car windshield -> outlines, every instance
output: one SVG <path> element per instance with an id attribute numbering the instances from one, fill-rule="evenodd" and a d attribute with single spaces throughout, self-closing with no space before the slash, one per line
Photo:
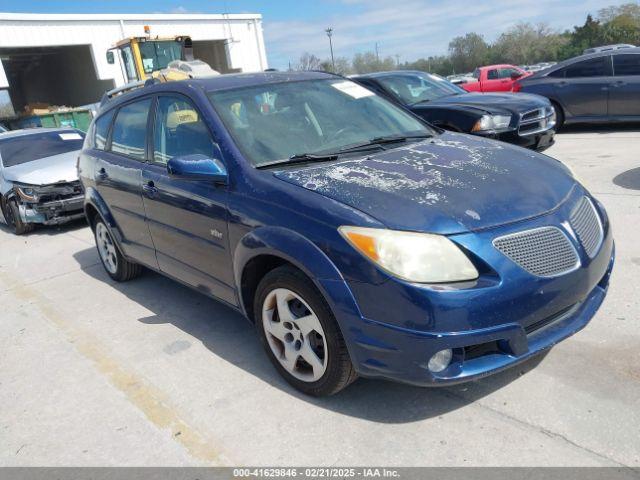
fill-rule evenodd
<path id="1" fill-rule="evenodd" d="M 416 118 L 352 81 L 341 78 L 278 83 L 209 93 L 212 103 L 244 155 L 257 166 L 263 165 L 305 154 L 340 153 L 346 148 L 364 144 L 381 138 L 422 137 L 437 134 Z"/>
<path id="2" fill-rule="evenodd" d="M 448 96 L 466 93 L 466 91 L 443 78 L 435 75 L 419 72 L 414 73 L 406 73 L 378 76 L 377 81 L 397 95 L 405 105 L 410 105 L 437 99 Z"/>
<path id="3" fill-rule="evenodd" d="M 69 131 L 43 132 L 36 133 L 0 139 L 0 158 L 4 167 L 11 167 L 47 157 L 74 151 L 81 150 L 84 138 L 84 134 L 74 130 Z"/>

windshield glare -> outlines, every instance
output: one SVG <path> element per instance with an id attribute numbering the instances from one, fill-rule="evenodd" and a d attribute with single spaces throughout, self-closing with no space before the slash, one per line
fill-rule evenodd
<path id="1" fill-rule="evenodd" d="M 405 104 L 409 105 L 457 94 L 466 93 L 466 91 L 443 78 L 435 75 L 424 73 L 405 73 L 407 74 L 387 75 L 377 77 L 377 80 L 384 86 L 396 94 L 401 100 Z"/>
<path id="2" fill-rule="evenodd" d="M 430 135 L 435 133 L 414 117 L 352 81 L 341 79 L 330 79 L 269 84 L 210 93 L 209 97 L 239 147 L 250 161 L 257 165 L 290 158 L 292 155 L 335 152 L 346 146 L 366 142 L 377 137 L 413 135 Z"/>
<path id="3" fill-rule="evenodd" d="M 48 132 L 36 133 L 6 138 L 0 140 L 0 158 L 4 167 L 10 167 L 22 164 L 36 160 L 82 149 L 84 137 L 83 133 L 73 130 L 68 131 Z"/>

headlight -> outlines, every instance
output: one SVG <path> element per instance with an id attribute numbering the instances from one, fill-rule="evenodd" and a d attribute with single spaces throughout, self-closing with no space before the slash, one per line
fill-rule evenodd
<path id="1" fill-rule="evenodd" d="M 431 234 L 349 226 L 342 226 L 338 230 L 343 236 L 354 248 L 381 268 L 404 280 L 421 283 L 439 283 L 472 280 L 478 278 L 478 272 L 467 256 L 451 241 L 444 236 Z"/>
<path id="2" fill-rule="evenodd" d="M 16 191 L 20 197 L 24 200 L 28 202 L 38 202 L 38 193 L 35 188 L 24 186 L 20 187 L 16 187 Z"/>
<path id="3" fill-rule="evenodd" d="M 497 130 L 508 128 L 511 121 L 511 115 L 484 115 L 476 122 L 471 131 L 475 132 Z"/>

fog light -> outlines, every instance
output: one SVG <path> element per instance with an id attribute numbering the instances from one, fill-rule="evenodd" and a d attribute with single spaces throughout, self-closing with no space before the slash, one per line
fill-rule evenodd
<path id="1" fill-rule="evenodd" d="M 432 372 L 438 373 L 442 371 L 448 367 L 451 361 L 452 357 L 452 349 L 446 349 L 438 352 L 431 357 L 428 363 L 428 369 Z"/>

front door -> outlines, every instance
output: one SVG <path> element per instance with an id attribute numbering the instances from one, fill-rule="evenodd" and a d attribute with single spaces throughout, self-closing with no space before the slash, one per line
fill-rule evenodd
<path id="1" fill-rule="evenodd" d="M 227 225 L 227 187 L 207 181 L 175 179 L 168 175 L 166 165 L 169 159 L 177 156 L 200 154 L 213 157 L 214 140 L 200 114 L 189 99 L 180 95 L 162 95 L 157 100 L 153 140 L 152 159 L 143 172 L 144 205 L 160 269 L 164 273 L 232 304 L 237 304 L 229 249 Z"/>
<path id="2" fill-rule="evenodd" d="M 123 105 L 116 113 L 109 142 L 107 133 L 113 116 L 106 114 L 96 122 L 96 167 L 94 172 L 96 189 L 108 206 L 122 236 L 120 244 L 125 254 L 136 261 L 157 269 L 154 247 L 146 221 L 142 196 L 142 168 L 145 162 L 146 138 L 148 116 L 151 104 L 151 97 Z"/>

